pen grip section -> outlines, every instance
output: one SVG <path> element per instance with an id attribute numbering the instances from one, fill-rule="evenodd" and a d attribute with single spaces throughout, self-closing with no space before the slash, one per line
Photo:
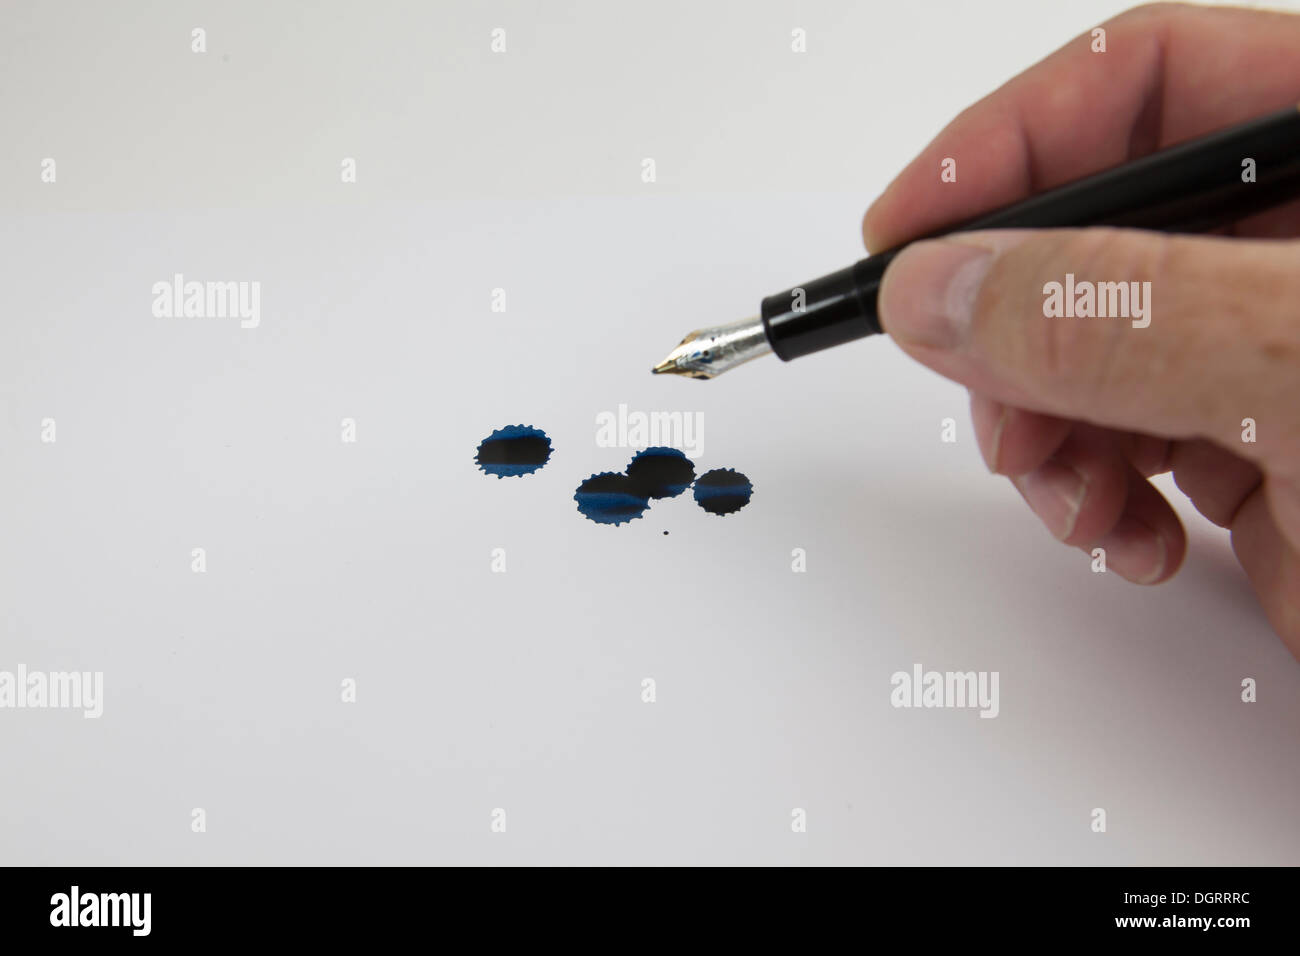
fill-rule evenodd
<path id="1" fill-rule="evenodd" d="M 877 312 L 877 294 L 884 270 L 897 252 L 891 251 L 861 260 L 854 265 L 761 300 L 761 315 L 769 343 L 777 356 L 786 361 L 882 331 Z"/>

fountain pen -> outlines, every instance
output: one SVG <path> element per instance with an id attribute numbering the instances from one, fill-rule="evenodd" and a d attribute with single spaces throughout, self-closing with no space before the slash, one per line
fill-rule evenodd
<path id="1" fill-rule="evenodd" d="M 1082 227 L 1100 225 L 1174 232 L 1201 232 L 1280 204 L 1300 194 L 1300 108 L 1292 107 L 1193 139 L 1032 196 L 992 212 L 918 237 L 927 240 L 955 232 L 985 229 Z M 652 372 L 708 379 L 769 352 L 786 361 L 884 331 L 878 309 L 878 294 L 886 269 L 904 245 L 868 256 L 851 266 L 763 299 L 759 316 L 731 324 L 693 330 Z M 1246 174 L 1247 159 L 1254 174 Z"/>

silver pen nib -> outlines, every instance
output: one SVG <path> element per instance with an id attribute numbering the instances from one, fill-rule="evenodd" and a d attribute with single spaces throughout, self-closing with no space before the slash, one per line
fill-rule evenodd
<path id="1" fill-rule="evenodd" d="M 756 317 L 728 325 L 700 329 L 692 332 L 662 361 L 651 370 L 655 374 L 674 374 L 701 379 L 713 378 L 734 367 L 771 351 L 761 319 Z"/>

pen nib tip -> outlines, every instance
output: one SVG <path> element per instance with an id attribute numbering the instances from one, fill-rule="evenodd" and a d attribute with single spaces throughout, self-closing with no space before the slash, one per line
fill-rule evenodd
<path id="1" fill-rule="evenodd" d="M 728 325 L 698 329 L 688 334 L 668 356 L 652 368 L 653 375 L 668 374 L 702 380 L 710 379 L 741 363 L 771 351 L 761 317 L 756 317 Z"/>

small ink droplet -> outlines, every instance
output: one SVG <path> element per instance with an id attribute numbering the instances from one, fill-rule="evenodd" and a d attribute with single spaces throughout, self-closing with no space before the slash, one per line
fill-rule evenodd
<path id="1" fill-rule="evenodd" d="M 701 476 L 695 481 L 694 498 L 703 509 L 715 515 L 723 516 L 736 512 L 749 503 L 753 490 L 752 484 L 745 475 L 730 469 L 714 469 Z"/>
<path id="2" fill-rule="evenodd" d="M 626 474 L 607 472 L 591 476 L 580 484 L 574 496 L 579 512 L 596 523 L 619 525 L 641 517 L 649 505 L 649 500 Z"/>
<path id="3" fill-rule="evenodd" d="M 483 472 L 501 478 L 527 475 L 539 470 L 547 463 L 552 451 L 551 440 L 542 430 L 524 425 L 513 425 L 494 430 L 478 447 L 475 460 Z"/>

